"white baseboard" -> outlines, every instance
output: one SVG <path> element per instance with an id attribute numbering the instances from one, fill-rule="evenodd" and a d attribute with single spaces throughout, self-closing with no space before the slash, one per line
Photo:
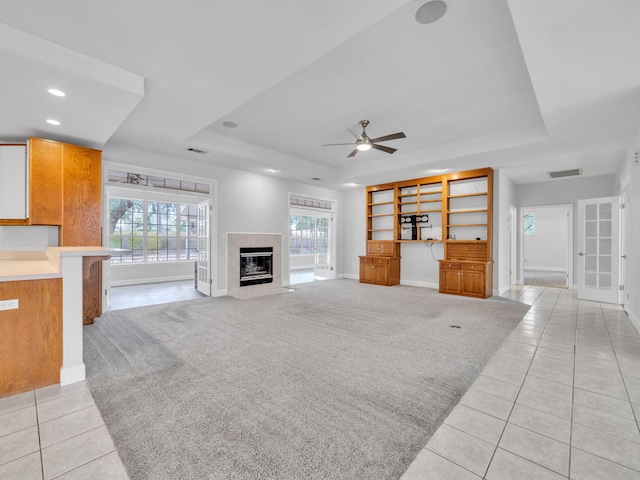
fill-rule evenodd
<path id="1" fill-rule="evenodd" d="M 314 265 L 312 264 L 310 265 L 294 266 L 290 266 L 290 271 L 300 270 L 307 269 L 313 269 L 314 267 Z"/>
<path id="2" fill-rule="evenodd" d="M 85 371 L 85 367 L 84 363 L 68 367 L 61 367 L 60 372 L 60 385 L 63 386 L 85 380 L 86 376 Z"/>
<path id="3" fill-rule="evenodd" d="M 212 296 L 215 297 L 226 296 L 228 293 L 227 289 L 220 289 L 222 290 L 217 290 L 213 292 Z"/>
<path id="4" fill-rule="evenodd" d="M 524 268 L 524 271 L 551 271 L 556 272 L 567 273 L 567 268 L 547 267 L 537 266 L 533 267 L 529 266 Z"/>
<path id="5" fill-rule="evenodd" d="M 335 277 L 338 278 L 344 278 L 348 279 L 359 280 L 359 275 L 355 274 L 349 274 L 343 273 L 345 274 L 340 274 Z"/>
<path id="6" fill-rule="evenodd" d="M 111 281 L 110 286 L 113 287 L 134 285 L 155 283 L 159 283 L 175 281 L 188 280 L 194 280 L 194 274 L 190 274 L 188 275 L 173 276 L 161 277 L 154 277 L 133 279 L 129 280 L 125 280 Z"/>
<path id="7" fill-rule="evenodd" d="M 402 280 L 401 278 L 400 283 L 402 285 L 413 286 L 425 288 L 429 288 L 438 290 L 439 288 L 439 284 L 435 283 L 427 282 L 423 282 L 407 280 Z"/>

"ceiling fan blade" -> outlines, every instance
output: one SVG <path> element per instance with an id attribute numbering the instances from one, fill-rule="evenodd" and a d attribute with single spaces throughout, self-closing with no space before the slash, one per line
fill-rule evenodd
<path id="1" fill-rule="evenodd" d="M 332 144 L 325 144 L 320 146 L 332 146 L 349 145 L 354 145 L 354 143 L 352 142 L 348 143 L 344 143 Z"/>
<path id="2" fill-rule="evenodd" d="M 406 138 L 406 136 L 403 132 L 399 132 L 397 133 L 388 135 L 372 139 L 371 140 L 373 143 L 386 141 L 403 138 Z"/>
<path id="3" fill-rule="evenodd" d="M 358 153 L 358 149 L 354 149 L 347 157 L 348 158 L 353 157 Z"/>
<path id="4" fill-rule="evenodd" d="M 372 144 L 372 148 L 375 149 L 383 151 L 389 154 L 393 154 L 397 149 L 392 148 L 380 145 L 374 144 Z"/>

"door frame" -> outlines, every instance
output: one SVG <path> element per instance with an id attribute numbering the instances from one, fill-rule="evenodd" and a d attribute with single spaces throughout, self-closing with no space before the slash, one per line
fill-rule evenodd
<path id="1" fill-rule="evenodd" d="M 337 221 L 338 215 L 336 201 L 332 199 L 323 198 L 290 192 L 289 195 L 287 218 L 287 225 L 290 226 L 290 218 L 293 210 L 307 210 L 311 212 L 319 212 L 328 215 L 330 219 L 329 234 L 330 275 L 328 279 L 336 279 L 336 257 Z M 311 203 L 312 201 L 330 204 L 331 209 L 320 208 L 316 208 L 312 206 L 299 205 L 295 205 L 290 202 L 292 197 L 308 199 Z M 288 268 L 288 277 L 290 282 L 291 263 L 290 244 L 289 240 L 290 236 L 290 231 L 288 226 L 286 236 L 286 251 L 288 254 L 289 263 Z M 314 253 L 314 265 L 315 263 L 315 251 Z"/>
<path id="2" fill-rule="evenodd" d="M 550 205 L 536 205 L 520 207 L 518 218 L 518 229 L 517 233 L 518 239 L 518 251 L 519 255 L 518 264 L 518 273 L 521 274 L 518 284 L 524 285 L 524 236 L 523 232 L 524 224 L 524 216 L 525 210 L 532 209 L 539 209 L 565 207 L 568 213 L 567 220 L 567 282 L 565 288 L 577 290 L 577 286 L 574 282 L 574 216 L 574 204 L 554 204 Z"/>
<path id="3" fill-rule="evenodd" d="M 519 273 L 518 271 L 519 267 L 517 259 L 518 247 L 518 210 L 516 206 L 510 203 L 509 208 L 509 217 L 510 239 L 509 273 L 510 271 L 509 280 L 510 287 L 511 286 L 519 284 Z"/>

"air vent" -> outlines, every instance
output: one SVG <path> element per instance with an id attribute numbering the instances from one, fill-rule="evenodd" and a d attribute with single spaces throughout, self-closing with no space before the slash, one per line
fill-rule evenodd
<path id="1" fill-rule="evenodd" d="M 317 177 L 312 177 L 311 179 L 315 181 L 319 181 L 321 179 Z"/>
<path id="2" fill-rule="evenodd" d="M 571 169 L 573 170 L 558 171 L 552 172 L 548 172 L 549 177 L 552 178 L 558 178 L 574 176 L 579 176 L 582 174 L 581 169 Z"/>
<path id="3" fill-rule="evenodd" d="M 203 150 L 198 149 L 194 148 L 188 148 L 187 151 L 200 154 L 203 154 L 208 153 Z"/>

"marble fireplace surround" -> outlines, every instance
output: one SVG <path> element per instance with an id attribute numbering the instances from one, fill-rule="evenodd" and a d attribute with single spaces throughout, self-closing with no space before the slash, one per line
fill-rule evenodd
<path id="1" fill-rule="evenodd" d="M 234 297 L 243 298 L 279 293 L 283 292 L 282 281 L 282 234 L 256 233 L 227 233 L 227 294 Z M 252 285 L 240 287 L 240 248 L 249 248 L 252 247 L 269 247 L 273 248 L 273 283 Z"/>

